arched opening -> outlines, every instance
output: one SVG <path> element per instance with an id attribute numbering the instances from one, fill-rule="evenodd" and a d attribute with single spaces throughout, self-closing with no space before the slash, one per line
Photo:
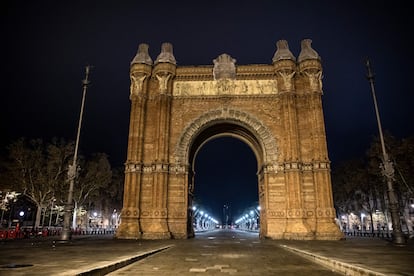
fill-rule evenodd
<path id="1" fill-rule="evenodd" d="M 258 221 L 258 214 L 254 213 L 250 216 L 250 209 L 255 209 L 258 204 L 257 160 L 251 148 L 244 142 L 236 138 L 230 137 L 219 137 L 210 140 L 201 147 L 195 157 L 194 168 L 194 187 L 193 206 L 197 212 L 193 222 L 193 227 L 195 232 L 203 230 L 206 226 L 201 219 L 201 215 L 210 214 L 208 215 L 219 223 L 213 223 L 216 228 L 228 229 L 242 226 L 243 229 L 247 229 L 258 232 L 259 228 Z M 247 213 L 249 214 L 249 218 L 242 222 L 236 224 L 237 220 Z"/>
<path id="2" fill-rule="evenodd" d="M 213 228 L 239 228 L 259 233 L 260 225 L 260 212 L 257 208 L 259 204 L 259 180 L 257 174 L 260 168 L 262 153 L 259 141 L 246 129 L 238 124 L 223 122 L 217 122 L 200 132 L 194 140 L 190 148 L 189 161 L 191 167 L 189 181 L 189 208 L 192 209 L 192 214 L 189 218 L 189 231 L 195 234 L 199 231 L 209 230 Z M 242 221 L 238 220 L 247 214 L 250 215 Z"/>

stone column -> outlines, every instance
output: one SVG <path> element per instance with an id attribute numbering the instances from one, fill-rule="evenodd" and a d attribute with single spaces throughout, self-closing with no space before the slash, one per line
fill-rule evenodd
<path id="1" fill-rule="evenodd" d="M 304 212 L 302 204 L 301 179 L 301 175 L 300 166 L 301 162 L 300 147 L 300 140 L 298 128 L 298 122 L 295 81 L 296 76 L 296 66 L 295 59 L 289 49 L 286 41 L 282 40 L 277 42 L 277 50 L 273 59 L 273 63 L 279 87 L 285 133 L 283 144 L 284 144 L 284 170 L 287 200 L 286 205 L 286 226 L 283 237 L 287 239 L 309 239 L 313 238 L 310 228 L 306 223 L 304 219 Z"/>
<path id="2" fill-rule="evenodd" d="M 175 75 L 176 63 L 172 50 L 172 44 L 163 42 L 161 52 L 154 63 L 153 76 L 158 82 L 158 90 L 155 97 L 157 113 L 157 119 L 155 133 L 155 157 L 152 164 L 152 174 L 153 180 L 151 209 L 146 218 L 145 217 L 147 227 L 142 236 L 145 239 L 167 239 L 172 237 L 167 223 L 168 212 L 167 205 L 168 181 L 169 173 L 169 147 L 170 119 L 172 96 L 172 80 Z"/>
<path id="3" fill-rule="evenodd" d="M 124 195 L 123 208 L 121 214 L 121 222 L 116 234 L 116 238 L 136 239 L 141 237 L 141 231 L 139 223 L 140 207 L 139 209 L 142 171 L 142 166 L 144 127 L 144 123 L 147 95 L 147 78 L 151 75 L 152 65 L 152 61 L 148 54 L 148 45 L 144 44 L 140 44 L 137 54 L 131 63 L 130 72 L 131 85 L 130 90 L 131 109 L 130 116 L 130 120 L 127 155 L 127 160 L 125 164 L 125 174 Z"/>
<path id="4" fill-rule="evenodd" d="M 319 56 L 311 46 L 311 40 L 307 39 L 302 41 L 302 49 L 298 60 L 299 64 L 299 70 L 304 80 L 304 91 L 306 99 L 311 115 L 310 122 L 312 131 L 312 169 L 315 188 L 315 200 L 316 208 L 315 212 L 316 218 L 316 225 L 315 238 L 319 240 L 327 239 L 328 240 L 334 240 L 342 238 L 343 235 L 335 222 L 335 211 L 333 201 L 330 173 L 330 163 L 327 149 L 325 128 L 321 98 L 322 94 L 322 69 Z"/>

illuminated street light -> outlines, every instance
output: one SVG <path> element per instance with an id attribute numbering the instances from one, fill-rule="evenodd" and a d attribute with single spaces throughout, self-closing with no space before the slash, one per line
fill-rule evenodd
<path id="1" fill-rule="evenodd" d="M 399 211 L 399 206 L 396 194 L 393 187 L 394 175 L 394 171 L 393 164 L 390 159 L 386 151 L 383 135 L 379 112 L 376 99 L 374 84 L 374 76 L 371 70 L 370 63 L 367 58 L 366 63 L 368 73 L 367 74 L 367 78 L 370 83 L 375 110 L 379 132 L 383 157 L 382 158 L 382 173 L 386 178 L 387 184 L 389 205 L 389 209 L 391 214 L 392 225 L 393 231 L 393 243 L 397 245 L 405 245 L 406 243 L 405 239 L 402 232 L 401 227 Z"/>
<path id="2" fill-rule="evenodd" d="M 77 158 L 79 143 L 80 134 L 82 122 L 83 113 L 87 88 L 90 82 L 89 82 L 88 78 L 91 66 L 86 66 L 85 79 L 82 81 L 83 85 L 83 94 L 82 99 L 79 119 L 74 154 L 73 161 L 72 165 L 69 165 L 68 173 L 69 185 L 68 197 L 65 206 L 64 223 L 62 232 L 61 241 L 69 241 L 71 238 L 71 229 L 70 222 L 72 217 L 73 209 L 73 193 L 74 183 L 77 173 Z"/>
<path id="3" fill-rule="evenodd" d="M 361 213 L 361 231 L 365 230 L 364 229 L 364 222 L 365 214 L 363 213 Z"/>

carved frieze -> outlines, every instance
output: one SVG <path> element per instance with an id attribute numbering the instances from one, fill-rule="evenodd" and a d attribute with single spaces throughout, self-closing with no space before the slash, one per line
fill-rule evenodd
<path id="1" fill-rule="evenodd" d="M 241 80 L 219 79 L 221 80 L 205 81 L 175 81 L 173 88 L 173 96 L 206 96 L 229 95 L 244 95 L 277 94 L 277 82 L 275 79 L 261 80 Z"/>
<path id="2" fill-rule="evenodd" d="M 138 163 L 127 163 L 125 166 L 125 173 L 140 172 L 141 172 L 142 168 L 142 164 Z"/>
<path id="3" fill-rule="evenodd" d="M 187 173 L 188 173 L 188 165 L 175 164 L 161 163 L 148 164 L 136 163 L 129 163 L 125 165 L 125 173 L 130 173 L 141 172 L 148 173 L 167 172 L 176 174 Z"/>
<path id="4" fill-rule="evenodd" d="M 169 171 L 171 173 L 180 174 L 184 173 L 188 173 L 188 166 L 183 165 L 179 164 L 172 164 L 171 166 L 170 164 Z"/>
<path id="5" fill-rule="evenodd" d="M 267 217 L 270 218 L 286 218 L 286 215 L 285 210 L 267 210 Z"/>
<path id="6" fill-rule="evenodd" d="M 270 173 L 275 172 L 275 173 L 288 171 L 291 170 L 311 171 L 318 170 L 329 170 L 330 168 L 330 163 L 328 162 L 316 162 L 316 161 L 311 163 L 301 162 L 286 162 L 278 164 L 278 163 L 271 164 L 267 164 L 263 166 L 263 172 L 266 173 Z"/>
<path id="7" fill-rule="evenodd" d="M 143 218 L 166 218 L 168 213 L 167 209 L 163 208 L 164 209 L 149 209 L 141 210 L 140 216 Z"/>

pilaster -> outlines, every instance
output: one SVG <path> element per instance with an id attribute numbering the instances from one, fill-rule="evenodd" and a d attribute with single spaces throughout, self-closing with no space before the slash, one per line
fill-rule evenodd
<path id="1" fill-rule="evenodd" d="M 335 212 L 332 195 L 330 172 L 330 165 L 326 141 L 325 127 L 322 108 L 322 68 L 319 55 L 311 46 L 311 40 L 307 39 L 302 41 L 302 47 L 298 63 L 299 70 L 303 83 L 303 96 L 309 111 L 306 115 L 311 118 L 307 121 L 310 125 L 312 132 L 311 140 L 312 152 L 311 156 L 312 164 L 313 181 L 315 188 L 315 203 L 316 207 L 315 211 L 316 221 L 315 238 L 321 240 L 321 239 L 336 240 L 343 236 L 335 222 Z"/>
<path id="2" fill-rule="evenodd" d="M 172 84 L 176 69 L 176 62 L 172 50 L 172 45 L 169 43 L 162 43 L 161 52 L 156 59 L 152 74 L 158 85 L 155 96 L 156 116 L 155 128 L 154 151 L 155 155 L 152 160 L 152 165 L 153 169 L 151 173 L 153 179 L 151 208 L 142 210 L 141 225 L 142 223 L 143 233 L 142 237 L 145 239 L 160 239 L 171 238 L 171 233 L 167 223 L 168 213 L 167 199 L 168 195 L 169 171 L 170 164 L 169 159 L 170 123 L 172 95 Z"/>
<path id="3" fill-rule="evenodd" d="M 125 174 L 123 208 L 121 212 L 121 222 L 116 235 L 119 238 L 140 238 L 141 232 L 139 221 L 140 208 L 140 196 L 142 175 L 143 138 L 145 129 L 144 123 L 146 104 L 147 86 L 148 78 L 151 74 L 152 68 L 152 61 L 148 54 L 148 45 L 144 44 L 140 44 L 136 55 L 131 63 L 130 72 L 130 78 L 131 82 L 130 91 L 131 109 L 128 142 L 127 160 L 125 164 Z"/>

